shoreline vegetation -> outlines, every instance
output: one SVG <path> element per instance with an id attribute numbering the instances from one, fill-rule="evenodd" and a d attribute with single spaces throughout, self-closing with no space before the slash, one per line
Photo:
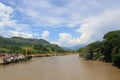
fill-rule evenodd
<path id="1" fill-rule="evenodd" d="M 80 48 L 76 51 L 78 52 L 80 57 L 82 57 L 86 60 L 96 60 L 101 61 L 108 62 L 112 63 L 113 66 L 118 66 L 116 67 L 120 68 L 120 30 L 115 30 L 117 31 L 112 31 L 105 34 L 102 41 L 99 41 L 93 42 L 89 44 L 85 47 L 84 48 Z"/>

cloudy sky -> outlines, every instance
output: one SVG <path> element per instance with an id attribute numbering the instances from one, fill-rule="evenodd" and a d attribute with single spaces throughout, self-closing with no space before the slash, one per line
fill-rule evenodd
<path id="1" fill-rule="evenodd" d="M 80 45 L 84 45 L 94 41 L 101 40 L 102 40 L 103 35 L 109 31 L 116 30 L 120 29 L 120 0 L 0 0 L 0 35 L 5 37 L 9 37 L 18 36 L 26 38 L 38 38 L 38 39 L 42 38 L 47 40 L 53 43 L 59 44 L 61 46 L 67 47 L 71 47 Z"/>

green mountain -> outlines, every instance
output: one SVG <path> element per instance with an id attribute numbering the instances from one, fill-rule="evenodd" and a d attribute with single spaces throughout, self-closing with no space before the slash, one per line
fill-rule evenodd
<path id="1" fill-rule="evenodd" d="M 50 54 L 55 53 L 61 53 L 65 52 L 64 49 L 63 49 L 59 46 L 55 44 L 51 44 L 51 43 L 43 39 L 28 39 L 20 37 L 5 38 L 5 37 L 0 36 L 0 50 L 1 52 L 14 53 L 25 53 L 25 50 L 27 47 L 29 55 L 31 53 L 35 54 L 44 53 L 52 53 Z"/>

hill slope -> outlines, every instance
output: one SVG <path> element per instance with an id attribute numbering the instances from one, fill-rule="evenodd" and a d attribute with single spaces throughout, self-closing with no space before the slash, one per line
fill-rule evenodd
<path id="1" fill-rule="evenodd" d="M 43 39 L 26 39 L 21 37 L 17 37 L 7 38 L 0 36 L 0 50 L 1 52 L 14 53 L 25 53 L 25 49 L 27 48 L 28 49 L 28 53 L 35 53 L 33 54 L 38 53 L 36 54 L 41 53 L 60 53 L 65 51 L 62 49 L 62 48 L 55 44 L 51 44 L 51 43 Z"/>

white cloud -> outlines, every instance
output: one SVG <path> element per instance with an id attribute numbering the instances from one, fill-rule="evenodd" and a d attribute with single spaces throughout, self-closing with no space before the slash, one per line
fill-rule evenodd
<path id="1" fill-rule="evenodd" d="M 43 31 L 41 35 L 43 39 L 47 39 L 48 38 L 50 33 L 48 32 L 50 31 Z"/>
<path id="2" fill-rule="evenodd" d="M 109 9 L 111 10 L 107 10 L 100 14 L 99 15 L 90 17 L 84 20 L 83 21 L 80 28 L 76 30 L 78 31 L 76 32 L 78 32 L 82 33 L 80 39 L 84 39 L 81 37 L 87 37 L 83 40 L 87 42 L 87 43 L 89 42 L 97 40 L 101 40 L 104 34 L 109 31 L 116 30 L 120 29 L 120 22 L 119 24 L 120 16 L 120 9 Z"/>
<path id="3" fill-rule="evenodd" d="M 73 36 L 69 33 L 59 33 L 59 40 L 57 42 L 53 42 L 51 43 L 55 43 L 61 46 L 68 47 L 70 47 L 80 45 L 79 43 L 83 40 L 79 40 L 79 38 L 73 38 Z M 81 44 L 82 44 L 82 43 L 81 42 Z"/>
<path id="4" fill-rule="evenodd" d="M 26 38 L 33 38 L 33 35 L 30 33 L 25 32 L 13 31 L 9 30 L 8 33 L 7 35 L 6 33 L 6 36 L 13 37 L 13 36 Z"/>
<path id="5" fill-rule="evenodd" d="M 76 30 L 77 32 L 81 34 L 78 38 L 72 38 L 74 37 L 70 34 L 66 33 L 61 33 L 59 34 L 59 38 L 58 42 L 55 42 L 58 44 L 62 46 L 68 47 L 66 46 L 70 46 L 69 47 L 80 45 L 87 44 L 94 41 L 101 40 L 102 40 L 103 37 L 106 32 L 107 34 L 107 32 L 120 29 L 120 9 L 109 9 L 111 10 L 107 10 L 96 16 L 92 16 L 87 18 L 83 20 L 79 28 L 79 29 Z"/>
<path id="6" fill-rule="evenodd" d="M 0 29 L 2 29 L 7 26 L 10 26 L 15 23 L 15 20 L 12 20 L 10 16 L 12 16 L 12 14 L 14 11 L 14 9 L 1 3 L 0 4 Z"/>
<path id="7" fill-rule="evenodd" d="M 45 27 L 45 26 L 49 27 L 47 26 L 52 27 L 61 27 L 65 26 L 70 27 L 75 27 L 81 23 L 81 19 L 84 17 L 80 15 L 82 14 L 80 13 L 82 9 L 80 8 L 84 5 L 81 4 L 80 6 L 79 3 L 81 3 L 81 2 L 77 0 L 73 1 L 72 0 L 68 1 L 65 2 L 67 3 L 61 3 L 65 5 L 63 6 L 58 6 L 54 4 L 52 4 L 52 1 L 48 0 L 30 0 L 28 4 L 28 1 L 27 0 L 23 0 L 22 4 L 21 2 L 20 4 L 22 5 L 18 5 L 16 9 L 27 17 L 24 18 L 26 18 L 30 21 L 34 23 L 35 26 L 41 26 Z M 72 4 L 73 5 L 68 5 L 68 4 Z M 77 6 L 76 4 L 77 2 Z"/>
<path id="8" fill-rule="evenodd" d="M 0 35 L 8 37 L 13 36 L 17 36 L 24 37 L 28 38 L 33 36 L 29 34 L 24 32 L 19 32 L 22 31 L 29 30 L 30 29 L 29 25 L 25 24 L 19 24 L 18 25 L 17 20 L 13 19 L 13 17 L 14 9 L 11 7 L 4 4 L 0 2 Z M 10 28 L 15 29 L 15 31 L 9 31 L 5 29 Z"/>
<path id="9" fill-rule="evenodd" d="M 51 0 L 29 0 L 29 4 L 27 0 L 23 0 L 21 3 L 16 6 L 16 9 L 27 17 L 24 18 L 26 18 L 30 21 L 34 23 L 35 26 L 41 26 L 46 27 L 44 26 L 55 27 L 59 27 L 63 26 L 72 27 L 76 27 L 76 26 L 81 24 L 82 19 L 87 17 L 92 14 L 93 15 L 98 13 L 104 9 L 103 5 L 100 1 L 96 0 L 91 1 L 89 0 L 83 1 L 85 0 L 68 0 L 70 1 L 64 0 L 59 1 Z M 110 0 L 109 3 L 111 2 Z M 57 3 L 60 2 L 62 3 Z M 106 6 L 108 6 L 107 4 Z"/>
<path id="10" fill-rule="evenodd" d="M 71 39 L 72 39 L 72 35 L 67 33 L 61 33 L 59 34 L 60 38 L 60 41 L 67 41 Z"/>

